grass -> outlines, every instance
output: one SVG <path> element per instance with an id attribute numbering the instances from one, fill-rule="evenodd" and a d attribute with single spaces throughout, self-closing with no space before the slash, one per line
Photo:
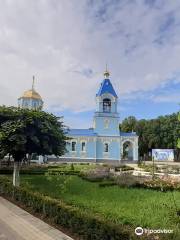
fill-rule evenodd
<path id="1" fill-rule="evenodd" d="M 173 197 L 171 192 L 166 192 L 166 193 L 145 189 L 134 189 L 122 188 L 115 186 L 100 188 L 97 183 L 94 183 L 83 180 L 77 176 L 53 176 L 49 177 L 40 175 L 21 175 L 21 182 L 32 189 L 54 198 L 61 199 L 70 204 L 78 206 L 86 211 L 88 211 L 101 214 L 106 218 L 118 224 L 119 223 L 128 224 L 134 226 L 134 227 L 139 226 L 156 229 L 161 228 L 172 229 L 176 232 L 178 232 L 180 221 L 179 217 L 175 213 L 176 210 L 173 201 Z M 180 192 L 174 191 L 174 195 L 178 208 L 180 208 Z M 61 184 L 65 181 L 65 187 Z"/>

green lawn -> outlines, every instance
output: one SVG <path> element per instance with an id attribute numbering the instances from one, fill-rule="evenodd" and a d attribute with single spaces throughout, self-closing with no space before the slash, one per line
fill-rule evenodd
<path id="1" fill-rule="evenodd" d="M 179 230 L 180 219 L 175 214 L 175 207 L 173 201 L 172 192 L 160 192 L 152 190 L 142 189 L 135 189 L 122 188 L 115 186 L 100 188 L 97 183 L 92 183 L 75 176 L 58 176 L 60 177 L 53 176 L 49 177 L 41 175 L 21 175 L 21 183 L 26 185 L 32 189 L 55 198 L 59 198 L 71 204 L 76 205 L 88 211 L 99 213 L 114 222 L 127 224 L 135 226 L 140 226 L 157 229 L 158 228 L 174 229 L 175 233 Z M 180 192 L 173 192 L 177 206 L 180 208 Z M 66 186 L 63 190 L 61 183 L 66 179 Z"/>

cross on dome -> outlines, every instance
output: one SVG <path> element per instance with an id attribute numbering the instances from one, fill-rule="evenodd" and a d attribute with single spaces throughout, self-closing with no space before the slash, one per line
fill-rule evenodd
<path id="1" fill-rule="evenodd" d="M 32 86 L 32 90 L 34 90 L 35 78 L 34 74 L 33 76 Z"/>
<path id="2" fill-rule="evenodd" d="M 107 68 L 107 63 L 106 65 L 106 69 L 104 73 L 105 80 L 106 79 L 108 79 L 110 75 L 110 73 Z"/>

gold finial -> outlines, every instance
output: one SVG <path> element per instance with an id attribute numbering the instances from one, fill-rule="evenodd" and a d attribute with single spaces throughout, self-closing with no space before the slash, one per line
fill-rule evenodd
<path id="1" fill-rule="evenodd" d="M 106 79 L 109 78 L 110 74 L 107 68 L 107 63 L 106 65 L 106 69 L 104 73 L 104 76 Z"/>
<path id="2" fill-rule="evenodd" d="M 33 77 L 32 86 L 32 90 L 34 90 L 35 77 L 34 75 Z"/>

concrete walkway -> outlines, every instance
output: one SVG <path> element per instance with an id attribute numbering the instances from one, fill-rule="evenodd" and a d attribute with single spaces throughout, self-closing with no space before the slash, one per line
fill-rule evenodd
<path id="1" fill-rule="evenodd" d="M 33 216 L 27 212 L 1 197 L 0 198 L 0 240 L 74 240 L 60 231 L 54 228 L 37 218 Z"/>

